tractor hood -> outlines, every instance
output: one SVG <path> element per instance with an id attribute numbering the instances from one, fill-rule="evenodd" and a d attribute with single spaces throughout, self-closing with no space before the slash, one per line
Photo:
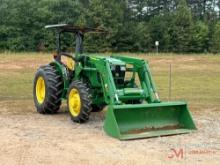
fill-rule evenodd
<path id="1" fill-rule="evenodd" d="M 119 59 L 113 58 L 109 56 L 96 56 L 90 55 L 92 56 L 88 56 L 93 59 L 98 59 L 96 60 L 100 59 L 108 61 L 111 65 L 125 65 L 127 64 L 123 61 Z"/>
<path id="2" fill-rule="evenodd" d="M 116 65 L 126 65 L 126 63 L 118 59 L 117 59 L 110 57 L 106 57 L 108 58 L 104 58 L 111 64 Z"/>

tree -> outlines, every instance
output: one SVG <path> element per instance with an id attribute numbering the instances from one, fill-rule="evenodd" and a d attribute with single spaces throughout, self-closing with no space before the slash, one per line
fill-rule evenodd
<path id="1" fill-rule="evenodd" d="M 86 4 L 88 8 L 84 8 L 82 14 L 83 12 L 83 18 L 81 17 L 83 21 L 86 26 L 97 27 L 106 29 L 106 30 L 110 33 L 101 35 L 99 33 L 98 35 L 94 34 L 87 35 L 86 39 L 85 40 L 85 49 L 88 51 L 92 52 L 96 52 L 111 51 L 112 45 L 119 30 L 122 26 L 123 11 L 121 10 L 122 2 L 124 1 L 112 0 L 104 0 L 106 1 L 100 0 L 92 0 L 94 1 L 89 1 L 89 4 Z"/>
<path id="2" fill-rule="evenodd" d="M 150 47 L 152 42 L 150 34 L 150 29 L 146 23 L 142 22 L 138 23 L 132 22 L 127 22 L 123 24 L 123 28 L 120 29 L 115 38 L 115 41 L 113 47 L 115 51 L 121 51 L 140 52 L 145 52 L 150 50 Z"/>
<path id="3" fill-rule="evenodd" d="M 211 52 L 215 53 L 219 53 L 220 51 L 220 21 L 217 21 L 219 22 L 215 25 L 214 32 L 212 40 L 211 48 Z"/>
<path id="4" fill-rule="evenodd" d="M 190 45 L 192 37 L 192 25 L 193 25 L 192 21 L 192 17 L 191 12 L 187 5 L 186 0 L 180 0 L 176 11 L 175 10 L 173 21 L 174 19 L 173 30 L 173 34 L 169 34 L 172 36 L 173 51 L 178 52 L 189 52 L 190 50 Z"/>
<path id="5" fill-rule="evenodd" d="M 153 41 L 151 44 L 151 47 L 155 47 L 155 41 L 159 41 L 160 43 L 160 51 L 169 51 L 172 47 L 172 45 L 170 45 L 171 40 L 169 32 L 170 28 L 172 24 L 171 25 L 171 20 L 170 20 L 172 15 L 171 15 L 167 13 L 166 15 L 162 16 L 156 16 L 150 20 L 149 24 L 150 26 L 150 31 L 151 37 Z"/>
<path id="6" fill-rule="evenodd" d="M 207 52 L 208 50 L 208 40 L 209 30 L 208 26 L 204 23 L 200 21 L 199 21 L 194 24 L 196 25 L 193 25 L 193 27 L 192 40 L 190 46 L 191 44 L 191 52 Z"/>

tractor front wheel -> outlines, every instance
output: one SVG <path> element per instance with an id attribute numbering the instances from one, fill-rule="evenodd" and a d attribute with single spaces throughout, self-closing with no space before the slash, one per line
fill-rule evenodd
<path id="1" fill-rule="evenodd" d="M 67 104 L 68 110 L 70 114 L 71 118 L 74 122 L 82 123 L 86 122 L 89 118 L 90 113 L 92 109 L 91 104 L 91 96 L 89 93 L 89 89 L 86 84 L 81 81 L 77 80 L 75 81 L 74 81 L 70 84 L 69 89 L 67 95 Z"/>

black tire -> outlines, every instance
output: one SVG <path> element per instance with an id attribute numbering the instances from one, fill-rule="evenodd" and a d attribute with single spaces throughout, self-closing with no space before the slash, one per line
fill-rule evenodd
<path id="1" fill-rule="evenodd" d="M 83 123 L 89 120 L 90 113 L 92 109 L 91 105 L 92 101 L 91 100 L 91 96 L 89 92 L 89 89 L 87 85 L 81 81 L 77 80 L 74 80 L 70 85 L 67 94 L 67 105 L 69 113 L 71 117 L 72 121 L 79 123 Z M 80 109 L 78 114 L 77 115 L 73 115 L 70 109 L 70 93 L 73 89 L 77 90 L 80 100 Z"/>
<path id="2" fill-rule="evenodd" d="M 104 109 L 105 105 L 97 105 L 93 104 L 92 107 L 92 112 L 100 112 Z"/>
<path id="3" fill-rule="evenodd" d="M 42 114 L 51 114 L 55 113 L 60 109 L 62 93 L 63 91 L 63 82 L 62 78 L 59 74 L 57 70 L 56 71 L 55 66 L 47 65 L 43 66 L 41 66 L 37 71 L 35 75 L 34 82 L 33 93 L 34 101 L 37 111 L 38 112 Z M 36 95 L 36 87 L 37 81 L 39 77 L 42 77 L 45 83 L 45 97 L 42 103 L 39 103 L 39 102 Z"/>

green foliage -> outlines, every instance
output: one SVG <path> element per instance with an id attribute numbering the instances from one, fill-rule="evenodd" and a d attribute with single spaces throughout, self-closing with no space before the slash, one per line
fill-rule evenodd
<path id="1" fill-rule="evenodd" d="M 138 51 L 148 51 L 150 46 L 151 40 L 149 29 L 147 24 L 141 23 L 127 22 L 129 23 L 124 24 L 122 28 L 120 29 L 119 30 L 115 39 L 114 43 L 112 43 L 113 46 L 115 51 L 131 51 L 129 52 Z"/>
<path id="2" fill-rule="evenodd" d="M 220 21 L 215 25 L 214 32 L 212 40 L 211 51 L 214 53 L 219 53 L 220 51 Z"/>
<path id="3" fill-rule="evenodd" d="M 199 21 L 194 24 L 193 29 L 192 40 L 190 46 L 191 44 L 191 51 L 198 52 L 208 51 L 208 40 L 209 30 L 208 26 L 204 23 L 200 21 Z"/>
<path id="4" fill-rule="evenodd" d="M 173 47 L 170 45 L 171 39 L 171 35 L 169 33 L 171 27 L 170 26 L 171 21 L 169 20 L 170 16 L 169 14 L 166 14 L 166 18 L 164 20 L 164 17 L 160 16 L 156 16 L 152 18 L 151 19 L 149 23 L 151 38 L 152 38 L 151 47 L 152 48 L 156 47 L 155 46 L 154 43 L 155 41 L 159 41 L 160 43 L 160 50 L 164 51 L 169 50 Z"/>
<path id="5" fill-rule="evenodd" d="M 179 52 L 204 52 L 209 51 L 216 52 L 220 52 L 220 46 L 218 41 L 219 31 L 219 23 L 215 26 L 220 14 L 217 9 L 220 5 L 211 0 L 207 0 L 202 2 L 198 0 L 166 0 L 79 0 L 40 0 L 36 1 L 30 0 L 24 0 L 20 1 L 14 0 L 1 0 L 0 7 L 0 50 L 25 51 L 46 51 L 55 49 L 55 36 L 53 31 L 44 29 L 44 25 L 51 24 L 66 23 L 70 24 L 104 28 L 110 32 L 106 35 L 102 35 L 90 34 L 85 37 L 85 51 L 90 52 L 100 52 L 123 51 L 140 52 L 155 51 L 155 47 L 154 43 L 158 40 L 160 42 L 159 51 L 168 52 L 168 51 Z M 70 37 L 65 37 L 65 41 L 68 50 L 74 50 L 73 46 L 68 39 Z"/>
<path id="6" fill-rule="evenodd" d="M 190 9 L 189 9 L 185 0 L 180 0 L 175 13 L 174 12 L 174 16 L 173 35 L 173 40 L 172 42 L 174 46 L 173 49 L 176 52 L 188 52 L 190 49 L 190 44 L 192 33 L 192 18 Z"/>
<path id="7" fill-rule="evenodd" d="M 106 1 L 100 0 L 93 0 L 86 6 L 88 7 L 83 9 L 84 20 L 84 24 L 87 26 L 94 27 L 100 27 L 105 29 L 110 32 L 106 35 L 101 35 L 91 34 L 86 36 L 85 45 L 86 50 L 91 52 L 104 51 L 111 51 L 112 45 L 117 35 L 118 31 L 122 26 L 121 21 L 122 23 L 123 15 L 122 17 L 123 12 L 121 10 L 121 6 L 122 4 L 116 0 L 104 0 Z"/>

